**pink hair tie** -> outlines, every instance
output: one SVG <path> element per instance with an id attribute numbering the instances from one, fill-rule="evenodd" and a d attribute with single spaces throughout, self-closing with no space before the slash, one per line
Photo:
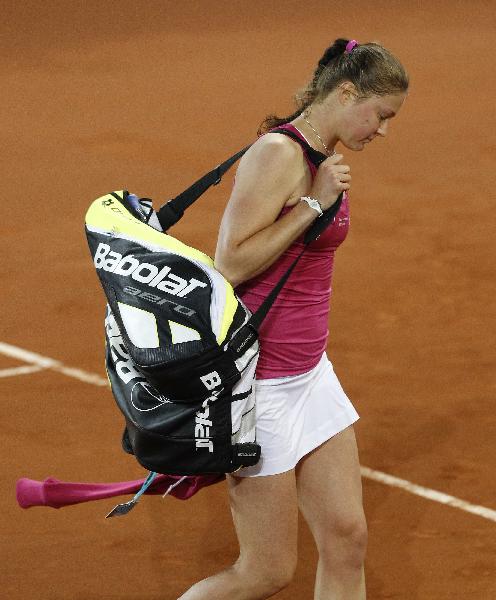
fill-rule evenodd
<path id="1" fill-rule="evenodd" d="M 347 43 L 345 50 L 346 53 L 350 54 L 352 51 L 358 44 L 357 40 L 353 40 L 355 39 L 351 40 Z"/>

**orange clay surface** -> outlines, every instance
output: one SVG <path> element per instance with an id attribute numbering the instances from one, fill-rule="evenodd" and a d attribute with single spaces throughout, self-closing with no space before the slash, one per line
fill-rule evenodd
<path id="1" fill-rule="evenodd" d="M 370 2 L 214 0 L 118 2 L 2 1 L 0 51 L 2 91 L 1 328 L 1 341 L 103 376 L 103 296 L 91 263 L 83 231 L 83 216 L 90 201 L 103 193 L 123 187 L 161 202 L 182 190 L 199 175 L 254 139 L 258 124 L 267 113 L 292 113 L 291 95 L 307 81 L 323 49 L 338 36 L 380 41 L 402 59 L 411 76 L 411 93 L 385 140 L 378 139 L 361 153 L 343 152 L 353 171 L 351 233 L 337 255 L 328 352 L 342 383 L 362 417 L 356 428 L 363 465 L 495 510 L 496 506 L 495 328 L 494 229 L 496 173 L 494 56 L 496 15 L 491 1 Z M 60 509 L 20 509 L 15 502 L 15 480 L 21 476 L 99 482 L 143 477 L 143 470 L 119 449 L 122 422 L 107 387 L 98 387 L 49 370 L 0 378 L 2 411 L 0 596 L 9 600 L 174 600 L 195 581 L 225 567 L 238 556 L 224 484 L 205 489 L 188 502 L 147 496 L 127 518 L 104 520 L 113 499 Z M 364 502 L 370 530 L 367 571 L 369 599 L 440 600 L 491 600 L 496 598 L 496 523 L 364 478 Z M 219 222 L 233 180 L 232 174 L 203 198 L 174 230 L 179 238 L 213 254 Z M 317 554 L 306 525 L 301 519 L 299 565 L 294 583 L 276 597 L 287 600 L 311 600 Z M 0 372 L 26 363 L 0 354 Z"/>

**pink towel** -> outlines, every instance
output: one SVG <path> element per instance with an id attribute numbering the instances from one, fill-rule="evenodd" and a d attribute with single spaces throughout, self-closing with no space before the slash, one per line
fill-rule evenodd
<path id="1" fill-rule="evenodd" d="M 140 489 L 145 480 L 143 479 L 131 481 L 110 483 L 87 483 L 65 482 L 50 477 L 42 481 L 38 481 L 26 478 L 22 478 L 17 481 L 16 490 L 17 501 L 20 507 L 27 508 L 34 506 L 47 506 L 58 508 L 69 505 L 127 494 L 134 494 Z M 189 499 L 202 488 L 216 483 L 225 479 L 224 475 L 213 474 L 201 476 L 188 476 L 171 490 L 170 495 L 183 500 Z M 164 494 L 170 486 L 180 480 L 181 476 L 159 474 L 145 493 L 150 494 Z"/>

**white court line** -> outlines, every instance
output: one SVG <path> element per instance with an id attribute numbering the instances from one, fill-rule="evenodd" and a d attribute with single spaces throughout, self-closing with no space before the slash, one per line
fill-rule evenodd
<path id="1" fill-rule="evenodd" d="M 392 487 L 396 487 L 418 496 L 471 513 L 489 520 L 496 522 L 496 511 L 479 505 L 475 505 L 460 499 L 438 491 L 418 485 L 391 475 L 362 466 L 361 473 L 363 477 L 379 482 Z"/>
<path id="2" fill-rule="evenodd" d="M 361 465 L 361 476 L 392 487 L 400 488 L 412 494 L 479 516 L 488 520 L 496 522 L 496 511 L 479 505 L 475 505 L 460 499 L 438 491 L 423 487 L 408 481 Z M 107 386 L 109 381 L 97 375 L 75 368 L 68 367 L 59 361 L 34 353 L 6 343 L 0 342 L 0 353 L 29 363 L 41 369 L 48 368 L 91 384 L 101 386 Z"/>
<path id="3" fill-rule="evenodd" d="M 31 364 L 44 369 L 51 369 L 82 381 L 99 386 L 108 386 L 108 381 L 104 378 L 77 368 L 67 367 L 61 362 L 20 348 L 0 341 L 0 353 L 5 355 Z"/>
<path id="4" fill-rule="evenodd" d="M 10 368 L 0 370 L 0 378 L 32 373 L 37 372 L 43 369 L 43 367 L 35 365 L 27 365 L 25 366 L 21 366 Z"/>

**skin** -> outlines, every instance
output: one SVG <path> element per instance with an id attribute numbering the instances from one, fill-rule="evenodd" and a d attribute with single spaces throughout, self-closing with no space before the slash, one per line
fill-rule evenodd
<path id="1" fill-rule="evenodd" d="M 239 557 L 234 565 L 196 584 L 182 595 L 179 600 L 261 600 L 271 597 L 289 584 L 294 575 L 297 557 L 298 508 L 303 515 L 315 540 L 319 555 L 313 600 L 366 600 L 363 564 L 367 541 L 367 530 L 362 504 L 362 491 L 359 460 L 353 427 L 348 427 L 303 458 L 295 469 L 276 475 L 250 478 L 228 477 L 229 496 L 233 520 L 239 544 Z"/>
<path id="2" fill-rule="evenodd" d="M 378 136 L 382 137 L 386 136 L 391 119 L 398 114 L 406 98 L 406 93 L 360 98 L 356 88 L 351 82 L 344 82 L 321 102 L 313 104 L 308 112 L 307 118 L 318 132 L 329 149 L 333 149 L 339 140 L 347 148 L 354 151 L 360 151 Z M 295 127 L 301 125 L 311 134 L 311 138 L 319 144 L 318 139 L 301 117 L 294 120 Z"/>
<path id="3" fill-rule="evenodd" d="M 349 190 L 351 186 L 350 166 L 342 163 L 343 155 L 337 154 L 328 158 L 321 164 L 313 181 L 299 145 L 284 135 L 269 133 L 260 138 L 243 157 L 238 167 L 235 184 L 221 224 L 215 259 L 216 268 L 235 286 L 265 271 L 308 227 L 318 217 L 315 211 L 299 199 L 306 194 L 318 200 L 324 210 L 332 205 L 342 191 Z M 387 133 L 390 120 L 398 113 L 407 94 L 360 98 L 354 85 L 346 81 L 320 102 L 311 105 L 307 117 L 331 151 L 339 141 L 349 150 L 360 151 L 377 136 L 384 137 Z M 293 123 L 317 150 L 322 151 L 322 145 L 313 131 L 300 115 Z M 293 205 L 294 209 L 278 219 L 282 208 Z"/>
<path id="4" fill-rule="evenodd" d="M 367 530 L 363 508 L 359 459 L 353 427 L 350 426 L 305 456 L 294 469 L 277 475 L 246 478 L 229 476 L 228 481 L 231 510 L 240 548 L 239 558 L 234 565 L 196 584 L 183 595 L 180 600 L 262 600 L 270 597 L 289 584 L 296 568 L 297 552 L 298 508 L 303 515 L 313 535 L 319 554 L 314 595 L 314 600 L 364 600 L 366 595 L 363 565 L 367 540 Z M 351 189 L 350 167 L 342 163 L 343 155 L 339 154 L 328 158 L 321 164 L 313 181 L 299 144 L 285 136 L 269 133 L 260 138 L 243 157 L 237 171 L 235 184 L 222 221 L 215 259 L 216 266 L 233 285 L 237 285 L 268 268 L 308 227 L 318 217 L 316 212 L 299 199 L 307 194 L 319 200 L 323 208 L 331 206 L 342 191 Z M 349 150 L 360 151 L 376 137 L 386 135 L 389 122 L 402 106 L 406 94 L 361 99 L 352 84 L 346 81 L 320 102 L 311 105 L 307 117 L 330 150 L 340 141 Z M 323 151 L 321 142 L 301 116 L 292 122 L 318 151 Z M 278 218 L 284 206 L 293 206 L 292 210 Z"/>

